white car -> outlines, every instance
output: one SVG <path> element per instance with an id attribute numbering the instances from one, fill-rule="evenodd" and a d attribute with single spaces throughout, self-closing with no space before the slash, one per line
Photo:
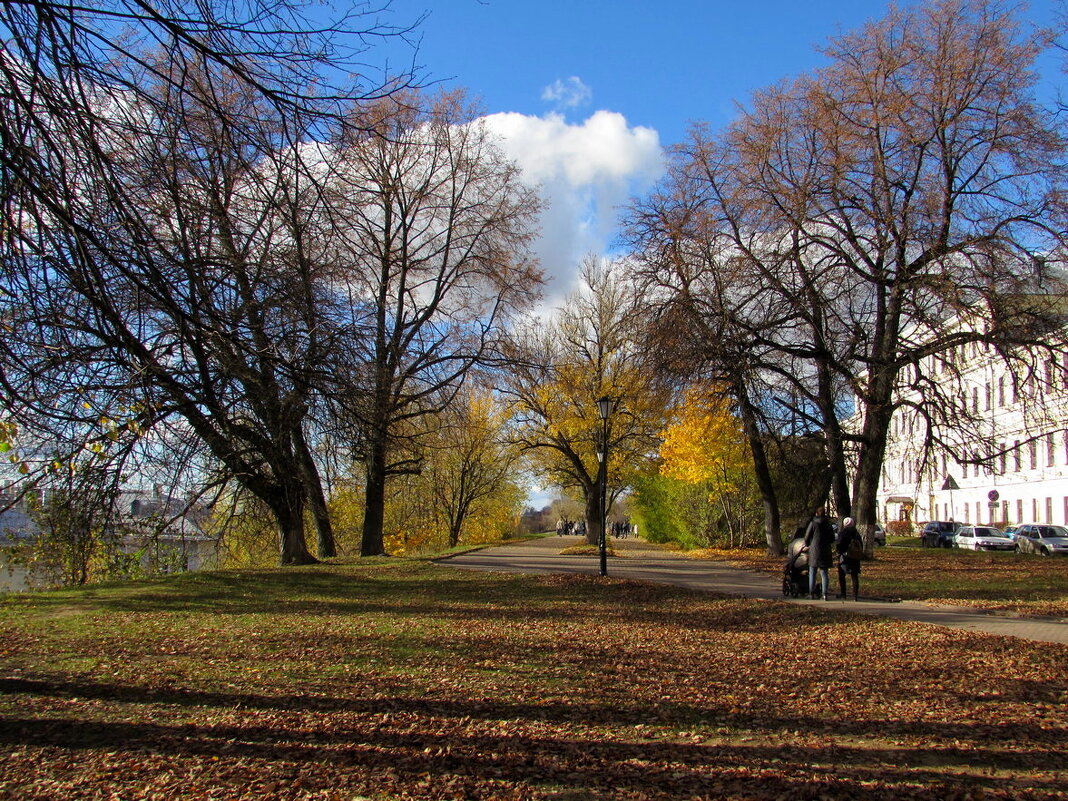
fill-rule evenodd
<path id="1" fill-rule="evenodd" d="M 955 534 L 953 540 L 954 547 L 974 550 L 1003 551 L 1011 551 L 1015 549 L 1013 540 L 994 527 L 965 525 Z"/>
<path id="2" fill-rule="evenodd" d="M 1038 524 L 1025 524 L 1018 527 L 1015 533 L 1015 546 L 1018 551 L 1043 555 L 1068 555 L 1068 529 L 1062 526 Z"/>

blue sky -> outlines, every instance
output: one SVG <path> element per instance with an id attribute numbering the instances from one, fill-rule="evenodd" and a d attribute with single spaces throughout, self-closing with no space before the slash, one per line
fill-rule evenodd
<path id="1" fill-rule="evenodd" d="M 587 101 L 563 110 L 570 120 L 602 108 L 622 113 L 632 125 L 656 128 L 664 143 L 680 140 L 690 120 L 725 121 L 732 117 L 735 101 L 744 100 L 750 91 L 820 64 L 814 45 L 841 29 L 849 29 L 883 12 L 886 4 L 867 0 L 754 0 L 663 1 L 659 2 L 580 0 L 451 0 L 435 3 L 424 0 L 392 0 L 396 19 L 415 19 L 423 9 L 429 14 L 419 31 L 422 38 L 420 63 L 436 78 L 464 86 L 482 98 L 489 111 L 509 111 L 538 115 L 554 110 L 554 102 L 542 98 L 545 87 L 576 77 L 590 90 Z"/>
<path id="2" fill-rule="evenodd" d="M 392 0 L 393 15 L 398 21 L 414 19 L 424 12 L 428 15 L 416 34 L 421 37 L 420 62 L 433 78 L 466 87 L 483 99 L 488 110 L 540 115 L 554 109 L 553 102 L 542 97 L 546 86 L 577 77 L 590 92 L 584 103 L 563 110 L 570 120 L 601 108 L 622 113 L 632 125 L 653 127 L 665 143 L 681 140 L 691 119 L 725 123 L 753 90 L 818 66 L 823 62 L 816 48 L 836 33 L 853 29 L 867 20 L 884 16 L 888 3 L 872 0 L 663 0 L 656 2 L 629 0 Z M 1052 24 L 1060 0 L 1032 0 L 1028 16 L 1043 24 Z"/>
<path id="3" fill-rule="evenodd" d="M 682 140 L 691 121 L 726 124 L 754 90 L 819 67 L 825 61 L 816 49 L 831 37 L 886 14 L 887 4 L 873 0 L 662 0 L 658 2 L 582 0 L 390 0 L 390 20 L 401 25 L 426 15 L 414 34 L 419 41 L 418 63 L 428 78 L 448 87 L 463 87 L 482 102 L 492 128 L 504 137 L 506 151 L 541 189 L 546 205 L 537 250 L 547 277 L 546 306 L 553 306 L 572 288 L 577 265 L 589 253 L 610 254 L 616 239 L 618 209 L 627 199 L 648 189 L 662 173 L 664 147 Z M 1040 24 L 1051 25 L 1063 0 L 1033 0 L 1028 16 Z"/>

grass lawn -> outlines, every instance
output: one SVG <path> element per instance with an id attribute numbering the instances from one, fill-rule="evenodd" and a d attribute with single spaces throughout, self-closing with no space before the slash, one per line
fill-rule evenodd
<path id="1" fill-rule="evenodd" d="M 876 549 L 875 559 L 862 564 L 861 595 L 926 601 L 971 607 L 1000 613 L 1068 618 L 1068 559 L 1007 552 L 980 552 L 963 550 L 918 547 L 916 537 Z M 784 559 L 767 557 L 763 549 L 740 549 L 726 551 L 706 550 L 691 553 L 696 558 L 708 558 L 730 562 L 739 566 L 781 576 Z M 831 570 L 832 587 L 838 588 L 836 571 Z"/>
<path id="2" fill-rule="evenodd" d="M 278 570 L 188 574 L 164 580 L 13 597 L 0 604 L 0 799 L 612 799 L 1065 798 L 1068 793 L 1068 647 L 843 614 L 803 605 L 739 600 L 592 576 L 511 576 L 463 571 L 413 560 L 371 560 L 365 563 Z"/>

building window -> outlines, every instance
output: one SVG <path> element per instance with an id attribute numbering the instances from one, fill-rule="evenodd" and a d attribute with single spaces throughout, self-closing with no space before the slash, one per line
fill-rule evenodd
<path id="1" fill-rule="evenodd" d="M 998 403 L 999 407 L 1005 407 L 1005 379 L 1003 375 L 998 377 Z"/>
<path id="2" fill-rule="evenodd" d="M 991 410 L 992 396 L 992 391 L 991 386 L 988 381 L 985 385 L 985 403 L 984 410 Z"/>
<path id="3" fill-rule="evenodd" d="M 967 524 L 971 522 L 970 519 L 970 504 L 966 503 L 964 505 L 964 520 L 963 522 Z"/>
<path id="4" fill-rule="evenodd" d="M 1020 472 L 1022 468 L 1020 441 L 1016 439 L 1013 450 L 1014 462 L 1014 472 Z"/>
<path id="5" fill-rule="evenodd" d="M 999 464 L 1001 474 L 1005 474 L 1007 467 L 1007 444 L 1003 441 L 1000 445 Z M 1068 442 L 1068 432 L 1066 432 L 1066 442 Z M 1065 449 L 1068 449 L 1067 445 Z"/>
<path id="6" fill-rule="evenodd" d="M 962 474 L 962 478 L 964 479 L 968 478 L 968 465 L 966 462 L 962 462 L 961 465 Z"/>
<path id="7" fill-rule="evenodd" d="M 1023 500 L 1018 498 L 1017 503 L 1017 518 L 1016 522 L 1019 524 L 1024 522 L 1023 517 Z"/>
<path id="8" fill-rule="evenodd" d="M 1065 496 L 1063 500 L 1064 500 L 1064 524 L 1068 526 L 1068 496 Z"/>
<path id="9" fill-rule="evenodd" d="M 972 406 L 973 414 L 978 414 L 979 406 L 978 387 L 972 387 Z"/>
<path id="10" fill-rule="evenodd" d="M 1029 457 L 1030 467 L 1032 470 L 1037 469 L 1038 465 L 1037 456 L 1037 445 L 1036 441 L 1032 439 L 1028 444 Z"/>
<path id="11" fill-rule="evenodd" d="M 1053 523 L 1052 497 L 1046 497 L 1046 508 L 1045 521 L 1048 525 Z"/>
<path id="12" fill-rule="evenodd" d="M 1055 439 L 1054 434 L 1051 432 L 1046 435 L 1047 455 L 1047 466 L 1052 467 L 1055 463 Z"/>
<path id="13" fill-rule="evenodd" d="M 1039 504 L 1037 498 L 1032 498 L 1032 520 L 1038 523 L 1039 517 Z"/>

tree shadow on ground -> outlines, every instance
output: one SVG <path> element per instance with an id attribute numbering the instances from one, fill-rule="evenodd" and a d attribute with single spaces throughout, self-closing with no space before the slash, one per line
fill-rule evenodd
<path id="1" fill-rule="evenodd" d="M 297 764 L 316 764 L 319 789 L 343 786 L 347 773 L 381 775 L 387 770 L 401 782 L 462 777 L 471 782 L 501 782 L 538 787 L 557 786 L 586 789 L 592 798 L 625 790 L 644 798 L 691 798 L 746 791 L 746 797 L 807 797 L 814 787 L 835 797 L 874 797 L 873 786 L 909 787 L 911 797 L 938 797 L 949 784 L 989 793 L 1013 793 L 1022 787 L 1007 775 L 979 774 L 978 768 L 1000 772 L 1042 770 L 1051 775 L 1065 766 L 1022 753 L 984 748 L 905 748 L 887 749 L 841 746 L 773 746 L 735 742 L 708 745 L 619 739 L 586 740 L 570 736 L 497 734 L 443 727 L 414 731 L 409 719 L 396 728 L 373 721 L 359 721 L 327 729 L 283 726 L 162 724 L 9 718 L 0 733 L 0 743 L 9 746 L 86 751 L 129 752 L 131 759 L 142 753 L 250 765 L 257 776 Z M 1068 788 L 1060 779 L 1050 779 L 1044 788 L 1033 783 L 1027 788 L 1039 798 L 1046 789 L 1052 797 Z M 236 767 L 225 772 L 237 780 Z"/>
<path id="2" fill-rule="evenodd" d="M 822 713 L 808 716 L 788 715 L 769 710 L 725 712 L 695 705 L 667 702 L 652 706 L 636 702 L 576 703 L 564 700 L 540 700 L 528 703 L 504 702 L 490 698 L 464 700 L 400 695 L 346 696 L 203 691 L 184 688 L 149 688 L 120 683 L 0 678 L 0 695 L 77 699 L 129 705 L 163 705 L 186 708 L 302 713 L 326 716 L 376 716 L 397 714 L 429 720 L 526 721 L 543 725 L 590 725 L 625 730 L 629 727 L 653 726 L 670 729 L 719 728 L 750 732 L 879 739 L 888 738 L 913 738 L 959 744 L 953 748 L 938 745 L 932 749 L 943 753 L 967 752 L 976 756 L 986 752 L 998 767 L 1068 769 L 1068 753 L 1053 757 L 1016 748 L 1020 743 L 1063 743 L 1062 733 L 1052 731 L 1040 721 L 997 726 L 976 723 L 929 720 L 837 720 Z M 0 730 L 0 742 L 14 742 L 10 731 Z"/>
<path id="3" fill-rule="evenodd" d="M 674 586 L 575 574 L 467 576 L 466 571 L 429 567 L 433 574 L 397 575 L 387 570 L 378 578 L 367 569 L 355 570 L 326 565 L 298 569 L 199 573 L 118 586 L 85 589 L 72 601 L 69 593 L 40 593 L 23 602 L 39 610 L 69 609 L 79 612 L 166 614 L 208 612 L 214 615 L 276 615 L 283 614 L 359 617 L 379 613 L 416 617 L 431 615 L 446 618 L 498 621 L 569 620 L 579 608 L 592 623 L 616 624 L 622 616 L 634 623 L 660 623 L 673 604 L 695 601 L 718 605 L 711 614 L 687 617 L 681 624 L 695 631 L 779 631 L 802 626 L 831 625 L 841 620 L 827 611 L 789 605 L 797 619 L 782 618 L 780 607 L 770 614 L 766 601 L 747 601 Z"/>

